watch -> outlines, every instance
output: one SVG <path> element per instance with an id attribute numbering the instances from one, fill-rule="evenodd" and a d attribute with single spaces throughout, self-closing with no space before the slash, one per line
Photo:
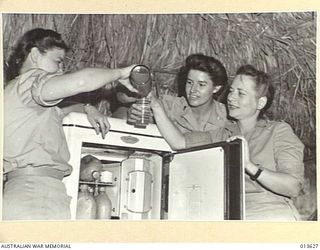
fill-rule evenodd
<path id="1" fill-rule="evenodd" d="M 254 181 L 256 181 L 259 177 L 263 171 L 264 170 L 259 167 L 256 173 L 255 174 L 250 176 L 250 179 Z"/>

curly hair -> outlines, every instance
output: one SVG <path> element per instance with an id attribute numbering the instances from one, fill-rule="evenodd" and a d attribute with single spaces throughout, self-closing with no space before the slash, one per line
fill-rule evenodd
<path id="1" fill-rule="evenodd" d="M 178 92 L 180 96 L 185 96 L 185 87 L 189 71 L 192 69 L 201 71 L 207 73 L 215 86 L 221 86 L 221 88 L 217 94 L 222 93 L 228 82 L 228 78 L 226 70 L 222 63 L 218 60 L 213 57 L 204 55 L 199 53 L 197 54 L 192 54 L 187 57 L 185 61 L 185 66 L 181 67 L 177 77 L 178 85 Z"/>
<path id="2" fill-rule="evenodd" d="M 62 39 L 60 34 L 54 31 L 49 29 L 36 28 L 26 32 L 19 40 L 14 48 L 13 52 L 10 56 L 6 65 L 5 72 L 5 78 L 7 82 L 13 79 L 18 76 L 23 64 L 31 50 L 34 47 L 38 48 L 41 53 L 45 53 L 48 49 L 55 48 L 59 48 L 63 49 L 67 51 L 68 47 Z"/>

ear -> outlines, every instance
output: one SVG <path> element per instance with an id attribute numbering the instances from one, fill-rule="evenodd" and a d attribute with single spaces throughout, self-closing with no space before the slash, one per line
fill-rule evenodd
<path id="1" fill-rule="evenodd" d="M 33 47 L 30 52 L 29 54 L 30 60 L 34 63 L 36 63 L 41 53 L 40 52 L 38 48 L 37 47 Z"/>
<path id="2" fill-rule="evenodd" d="M 222 86 L 220 85 L 216 86 L 214 86 L 212 93 L 216 93 L 220 90 Z"/>
<path id="3" fill-rule="evenodd" d="M 262 110 L 265 106 L 267 103 L 267 97 L 263 96 L 265 97 L 260 97 L 258 101 L 258 105 L 257 108 L 258 110 Z"/>

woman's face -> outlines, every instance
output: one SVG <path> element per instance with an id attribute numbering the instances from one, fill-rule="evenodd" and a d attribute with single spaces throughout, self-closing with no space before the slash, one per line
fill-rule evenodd
<path id="1" fill-rule="evenodd" d="M 185 90 L 187 99 L 190 106 L 195 107 L 201 106 L 211 102 L 213 97 L 213 93 L 214 93 L 219 89 L 216 85 L 215 87 L 209 76 L 207 73 L 202 71 L 191 69 L 188 74 L 187 79 Z"/>
<path id="2" fill-rule="evenodd" d="M 37 59 L 36 64 L 37 67 L 42 69 L 50 73 L 62 72 L 63 70 L 63 62 L 65 55 L 65 50 L 63 49 L 57 48 L 53 48 L 48 50 L 44 53 L 39 53 L 39 57 Z"/>
<path id="3" fill-rule="evenodd" d="M 256 116 L 257 117 L 260 111 L 258 107 L 258 99 L 259 101 L 258 95 L 255 89 L 255 83 L 253 79 L 249 76 L 245 75 L 237 75 L 233 81 L 231 86 L 229 90 L 228 99 L 227 98 L 228 105 L 229 115 L 234 118 L 238 120 L 249 118 Z"/>

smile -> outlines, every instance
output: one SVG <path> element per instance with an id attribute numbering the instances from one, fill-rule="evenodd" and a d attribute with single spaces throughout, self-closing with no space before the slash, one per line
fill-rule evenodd
<path id="1" fill-rule="evenodd" d="M 191 99 L 196 99 L 200 97 L 196 95 L 195 95 L 189 95 L 190 100 Z"/>
<path id="2" fill-rule="evenodd" d="M 235 105 L 229 104 L 228 103 L 228 108 L 231 109 L 238 109 L 239 107 Z"/>

